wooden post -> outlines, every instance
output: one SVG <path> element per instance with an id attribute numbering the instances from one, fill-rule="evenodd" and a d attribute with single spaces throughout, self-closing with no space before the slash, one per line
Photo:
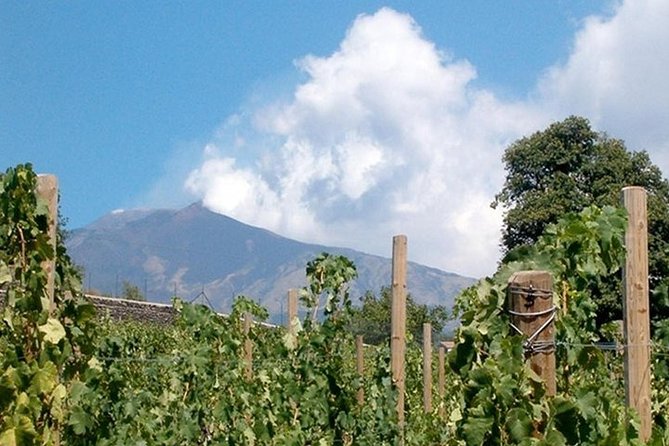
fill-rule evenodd
<path id="1" fill-rule="evenodd" d="M 392 310 L 391 315 L 391 371 L 393 382 L 398 392 L 397 407 L 398 418 L 401 434 L 404 430 L 405 370 L 405 358 L 406 306 L 406 284 L 407 262 L 407 239 L 405 235 L 398 235 L 393 237 L 392 274 L 391 301 Z"/>
<path id="2" fill-rule="evenodd" d="M 432 328 L 430 323 L 424 323 L 423 326 L 423 394 L 424 412 L 429 414 L 432 410 Z"/>
<path id="3" fill-rule="evenodd" d="M 357 401 L 360 406 L 364 403 L 364 389 L 362 385 L 362 381 L 364 376 L 364 350 L 363 335 L 356 335 L 356 364 L 357 372 L 361 380 L 361 385 L 357 392 Z"/>
<path id="4" fill-rule="evenodd" d="M 438 362 L 439 366 L 438 371 L 438 393 L 440 402 L 439 405 L 439 415 L 442 419 L 445 414 L 444 406 L 445 386 L 445 347 L 442 345 L 440 345 L 438 351 Z"/>
<path id="5" fill-rule="evenodd" d="M 645 442 L 650 438 L 652 427 L 651 418 L 650 346 L 649 296 L 648 271 L 648 248 L 646 191 L 641 187 L 627 187 L 622 189 L 622 201 L 628 213 L 628 228 L 625 236 L 626 260 L 623 272 L 623 288 L 624 296 L 623 303 L 624 335 L 626 346 L 624 358 L 626 398 L 626 404 L 638 412 L 640 419 L 640 439 Z"/>
<path id="6" fill-rule="evenodd" d="M 291 333 L 294 329 L 294 319 L 298 317 L 298 290 L 294 289 L 290 289 L 288 292 L 288 303 L 287 310 L 288 314 L 287 327 Z"/>
<path id="7" fill-rule="evenodd" d="M 53 254 L 51 259 L 42 262 L 42 268 L 45 272 L 47 276 L 46 293 L 45 299 L 42 300 L 44 306 L 48 303 L 48 309 L 50 316 L 56 311 L 55 290 L 55 281 L 57 236 L 58 212 L 58 181 L 56 175 L 46 174 L 40 174 L 37 177 L 36 192 L 37 198 L 45 201 L 47 205 L 47 222 L 48 224 L 47 233 Z M 53 444 L 60 445 L 60 432 L 58 429 L 54 434 Z"/>
<path id="8" fill-rule="evenodd" d="M 509 300 L 509 310 L 513 327 L 527 337 L 525 344 L 526 356 L 529 360 L 531 368 L 545 381 L 547 395 L 552 396 L 556 393 L 554 336 L 554 327 L 555 307 L 553 303 L 552 278 L 549 272 L 543 271 L 521 271 L 512 275 L 508 282 Z"/>
<path id="9" fill-rule="evenodd" d="M 252 366 L 253 346 L 252 342 L 250 338 L 250 331 L 252 323 L 251 315 L 248 312 L 244 314 L 243 329 L 244 334 L 245 338 L 244 343 L 244 352 L 245 374 L 246 379 L 249 380 L 252 378 Z"/>
<path id="10" fill-rule="evenodd" d="M 49 303 L 49 313 L 55 312 L 55 264 L 57 240 L 58 201 L 58 181 L 56 175 L 46 174 L 37 175 L 37 182 L 36 193 L 38 197 L 46 202 L 48 207 L 48 235 L 53 251 L 53 259 L 43 262 L 42 266 L 47 275 L 47 285 L 46 292 Z"/>

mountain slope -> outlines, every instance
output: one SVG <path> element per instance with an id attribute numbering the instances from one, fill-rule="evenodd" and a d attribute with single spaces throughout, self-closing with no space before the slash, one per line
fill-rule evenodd
<path id="1" fill-rule="evenodd" d="M 119 295 L 124 281 L 137 285 L 152 301 L 167 302 L 175 293 L 188 301 L 203 291 L 217 310 L 228 311 L 234 296 L 242 294 L 256 299 L 271 311 L 274 320 L 280 319 L 287 290 L 305 285 L 304 269 L 307 262 L 321 252 L 344 255 L 353 260 L 358 269 L 359 279 L 351 286 L 351 295 L 355 299 L 368 290 L 376 292 L 383 286 L 390 284 L 391 260 L 344 248 L 335 248 L 297 242 L 210 211 L 197 203 L 180 210 L 137 210 L 111 213 L 82 229 L 74 230 L 67 242 L 68 251 L 75 262 L 85 269 L 85 287 L 110 295 Z M 408 290 L 419 303 L 451 305 L 457 292 L 472 283 L 473 279 L 416 264 L 410 262 L 408 272 Z"/>

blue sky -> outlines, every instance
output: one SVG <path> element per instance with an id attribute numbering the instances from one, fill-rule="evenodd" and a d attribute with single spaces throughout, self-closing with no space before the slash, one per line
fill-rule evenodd
<path id="1" fill-rule="evenodd" d="M 267 2 L 255 1 L 201 2 L 5 2 L 0 12 L 0 166 L 32 161 L 37 171 L 55 173 L 60 179 L 63 211 L 71 228 L 82 226 L 113 210 L 136 207 L 176 207 L 201 199 L 212 209 L 300 240 L 343 245 L 386 256 L 393 233 L 408 233 L 412 260 L 474 276 L 491 272 L 498 257 L 499 213 L 487 208 L 503 179 L 500 158 L 506 144 L 572 113 L 587 116 L 596 128 L 627 141 L 629 149 L 646 149 L 665 172 L 669 170 L 669 90 L 664 72 L 669 63 L 669 10 L 662 0 L 614 1 L 529 0 L 525 1 L 330 2 L 320 1 Z"/>

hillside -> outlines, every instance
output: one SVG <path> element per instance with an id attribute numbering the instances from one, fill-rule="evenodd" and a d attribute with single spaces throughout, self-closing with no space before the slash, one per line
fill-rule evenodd
<path id="1" fill-rule="evenodd" d="M 366 254 L 350 249 L 329 247 L 303 243 L 285 238 L 263 229 L 250 226 L 210 211 L 198 203 L 179 210 L 144 210 L 118 211 L 107 215 L 86 227 L 73 231 L 67 242 L 68 252 L 76 263 L 84 268 L 85 274 L 84 284 L 86 288 L 110 295 L 121 294 L 122 283 L 126 281 L 138 286 L 150 301 L 167 302 L 175 293 L 186 300 L 194 299 L 202 290 L 214 307 L 220 311 L 228 311 L 234 296 L 242 294 L 256 299 L 271 311 L 273 321 L 278 321 L 281 317 L 287 289 L 304 286 L 305 282 L 304 268 L 307 261 L 322 251 L 347 256 L 355 262 L 360 277 L 352 286 L 352 296 L 355 302 L 367 290 L 378 291 L 381 287 L 390 283 L 391 259 Z M 451 305 L 458 291 L 474 282 L 472 279 L 410 262 L 408 272 L 408 290 L 419 303 Z"/>

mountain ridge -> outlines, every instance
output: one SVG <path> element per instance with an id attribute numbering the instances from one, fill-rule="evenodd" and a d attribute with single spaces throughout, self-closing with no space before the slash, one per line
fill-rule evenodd
<path id="1" fill-rule="evenodd" d="M 378 293 L 381 287 L 390 284 L 391 260 L 352 249 L 299 242 L 211 211 L 197 202 L 181 209 L 146 209 L 111 212 L 83 228 L 72 230 L 66 244 L 72 259 L 84 269 L 84 287 L 109 295 L 119 295 L 126 281 L 139 287 L 150 301 L 167 302 L 175 294 L 188 300 L 204 292 L 217 311 L 229 311 L 233 298 L 238 295 L 245 295 L 257 300 L 270 311 L 272 321 L 277 321 L 282 315 L 287 289 L 305 286 L 305 264 L 321 252 L 344 255 L 357 265 L 359 277 L 349 288 L 354 302 L 367 291 Z M 450 308 L 458 291 L 474 282 L 474 279 L 409 262 L 408 269 L 408 290 L 418 302 L 432 305 L 441 304 Z"/>

